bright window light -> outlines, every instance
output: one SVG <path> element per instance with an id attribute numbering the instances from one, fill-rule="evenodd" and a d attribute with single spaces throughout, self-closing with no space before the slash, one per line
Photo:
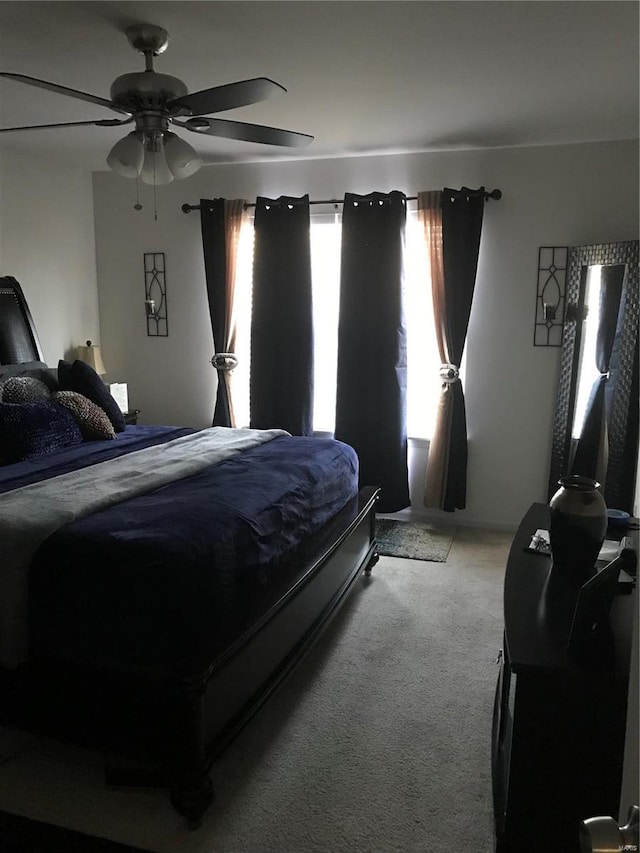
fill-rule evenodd
<path id="1" fill-rule="evenodd" d="M 314 344 L 314 431 L 333 433 L 335 426 L 339 301 L 341 234 L 341 214 L 320 215 L 311 217 L 311 250 Z"/>
<path id="2" fill-rule="evenodd" d="M 414 211 L 409 211 L 407 220 L 403 296 L 407 334 L 407 434 L 412 438 L 428 439 L 432 435 L 440 389 L 439 369 L 440 363 L 434 328 L 429 265 L 422 227 Z M 314 336 L 314 431 L 333 434 L 335 422 L 341 235 L 341 215 L 337 213 L 311 215 L 311 250 Z M 237 426 L 249 425 L 251 289 L 253 258 L 253 227 L 251 223 L 242 231 L 236 285 L 237 322 L 236 349 L 239 363 L 233 374 L 233 397 Z"/>
<path id="3" fill-rule="evenodd" d="M 435 331 L 431 285 L 430 266 L 423 228 L 414 211 L 408 211 L 407 219 L 404 276 L 404 300 L 407 331 L 407 429 L 409 437 L 429 439 L 434 431 L 441 382 L 439 374 L 440 362 Z"/>
<path id="4" fill-rule="evenodd" d="M 248 427 L 250 419 L 249 396 L 250 364 L 250 333 L 252 306 L 252 283 L 254 240 L 253 222 L 249 220 L 244 222 L 241 228 L 239 239 L 235 286 L 235 303 L 236 345 L 235 350 L 238 361 L 237 367 L 232 371 L 231 386 L 235 418 L 237 427 Z"/>

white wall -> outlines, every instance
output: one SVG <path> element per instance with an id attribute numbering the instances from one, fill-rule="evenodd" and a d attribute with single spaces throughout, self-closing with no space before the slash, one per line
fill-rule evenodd
<path id="1" fill-rule="evenodd" d="M 476 290 L 467 345 L 466 393 L 469 440 L 469 476 L 467 510 L 444 516 L 448 521 L 515 527 L 532 501 L 547 500 L 547 482 L 559 349 L 532 347 L 539 245 L 576 245 L 638 238 L 638 143 L 620 142 L 585 145 L 453 152 L 206 167 L 190 179 L 157 190 L 158 221 L 154 221 L 152 191 L 144 187 L 143 211 L 134 211 L 135 183 L 109 173 L 94 174 L 94 188 L 98 276 L 103 350 L 113 378 L 129 382 L 130 405 L 142 408 L 142 422 L 166 422 L 201 426 L 210 425 L 216 382 L 209 360 L 213 351 L 205 288 L 198 212 L 182 214 L 182 202 L 197 204 L 201 196 L 254 199 L 257 195 L 310 194 L 311 198 L 341 198 L 345 192 L 400 189 L 413 196 L 419 190 L 454 186 L 501 188 L 504 199 L 486 205 Z M 144 311 L 143 252 L 166 252 L 169 325 L 169 338 L 147 338 Z"/>
<path id="2" fill-rule="evenodd" d="M 340 198 L 344 192 L 399 189 L 409 192 L 451 185 L 501 187 L 503 200 L 487 203 L 476 291 L 468 339 L 466 392 L 470 458 L 467 510 L 444 516 L 447 521 L 514 527 L 532 500 L 545 500 L 559 350 L 532 347 L 537 255 L 539 245 L 571 245 L 638 238 L 638 150 L 636 142 L 590 145 L 491 150 L 208 167 L 190 179 L 158 190 L 158 221 L 154 220 L 151 190 L 143 186 L 143 211 L 134 211 L 135 184 L 105 172 L 91 177 L 58 162 L 30 158 L 18 150 L 0 155 L 0 275 L 14 275 L 22 284 L 34 315 L 46 361 L 53 365 L 87 338 L 102 343 L 109 379 L 128 381 L 132 405 L 143 409 L 143 421 L 209 425 L 215 396 L 215 377 L 209 361 L 213 348 L 205 289 L 198 213 L 182 214 L 182 202 L 197 203 L 201 196 L 245 197 L 310 194 L 312 198 Z M 167 259 L 169 338 L 146 337 L 142 256 L 144 251 L 165 251 Z M 416 510 L 420 511 L 425 448 L 413 449 L 412 496 Z"/>
<path id="3" fill-rule="evenodd" d="M 55 367 L 59 358 L 72 356 L 74 347 L 84 343 L 87 338 L 99 344 L 99 326 L 93 214 L 93 196 L 91 176 L 57 162 L 29 157 L 18 150 L 0 152 L 0 276 L 12 275 L 20 282 L 30 306 L 39 335 L 45 361 Z"/>

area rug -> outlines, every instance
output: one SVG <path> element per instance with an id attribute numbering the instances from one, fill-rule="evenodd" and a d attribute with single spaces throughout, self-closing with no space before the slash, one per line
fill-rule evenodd
<path id="1" fill-rule="evenodd" d="M 126 853 L 114 843 L 154 853 L 450 853 L 454 850 L 494 853 L 491 783 L 491 722 L 497 672 L 494 662 L 502 636 L 502 585 L 511 536 L 489 531 L 479 537 L 459 527 L 447 563 L 433 563 L 427 572 L 421 562 L 381 557 L 369 578 L 363 577 L 322 638 L 219 759 L 211 771 L 217 795 L 199 830 L 190 831 L 171 807 L 166 790 L 112 789 L 105 787 L 100 754 L 29 736 L 8 744 L 0 761 L 0 810 L 85 834 L 76 847 L 62 832 L 58 847 L 34 843 L 14 826 L 0 838 L 1 853 Z M 18 846 L 8 846 L 12 833 Z"/>
<path id="2" fill-rule="evenodd" d="M 427 523 L 421 522 L 400 521 L 395 519 L 379 518 L 376 521 L 376 532 L 377 550 L 380 555 L 393 556 L 435 562 L 445 562 L 449 553 L 453 539 L 454 529 L 443 529 Z"/>

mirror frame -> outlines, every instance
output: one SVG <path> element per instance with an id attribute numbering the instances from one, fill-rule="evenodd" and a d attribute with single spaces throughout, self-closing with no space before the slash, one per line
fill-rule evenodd
<path id="1" fill-rule="evenodd" d="M 570 247 L 567 276 L 564 326 L 551 453 L 548 500 L 557 491 L 559 478 L 567 473 L 571 457 L 571 436 L 577 389 L 577 371 L 580 354 L 587 270 L 590 265 L 626 265 L 624 317 L 619 348 L 625 367 L 620 371 L 609 426 L 609 452 L 606 482 L 602 490 L 607 506 L 632 512 L 633 506 L 638 449 L 637 425 L 635 441 L 628 431 L 638 423 L 638 413 L 630 410 L 630 404 L 637 400 L 638 367 L 639 277 L 638 272 L 639 240 Z"/>

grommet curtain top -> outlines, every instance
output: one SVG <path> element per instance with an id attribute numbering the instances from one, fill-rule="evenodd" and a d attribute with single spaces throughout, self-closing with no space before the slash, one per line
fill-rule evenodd
<path id="1" fill-rule="evenodd" d="M 362 195 L 351 193 L 346 193 L 343 203 L 346 206 L 358 207 L 360 205 L 367 205 L 371 207 L 377 206 L 381 207 L 391 205 L 398 202 L 406 206 L 407 197 L 403 192 L 395 190 L 388 193 L 383 193 L 375 191 L 366 195 Z"/>
<path id="2" fill-rule="evenodd" d="M 307 194 L 301 197 L 297 197 L 281 196 L 275 199 L 264 197 L 257 197 L 255 207 L 264 211 L 276 213 L 279 215 L 286 214 L 287 211 L 292 211 L 297 207 L 309 205 L 309 196 Z"/>
<path id="3" fill-rule="evenodd" d="M 483 196 L 485 201 L 492 200 L 500 200 L 502 197 L 502 191 L 498 189 L 487 191 L 484 187 L 474 190 L 464 187 L 460 190 L 446 189 L 442 191 L 447 197 L 456 198 L 456 197 L 469 199 L 480 194 Z M 314 205 L 335 205 L 344 204 L 343 199 L 329 199 L 309 200 L 307 204 Z M 200 210 L 200 205 L 192 205 L 188 203 L 183 203 L 180 208 L 185 214 L 195 210 Z M 404 195 L 405 201 L 415 201 L 418 196 L 407 196 L 402 193 L 399 194 Z M 287 198 L 287 202 L 293 204 L 302 203 L 302 200 L 291 199 Z M 256 204 L 246 202 L 244 207 L 249 208 L 257 207 Z M 390 196 L 399 191 L 393 191 L 387 194 L 379 193 L 381 197 Z M 361 196 L 359 197 L 354 194 L 347 194 L 354 198 L 369 198 L 369 196 Z M 273 205 L 278 203 L 280 199 L 268 200 Z"/>

